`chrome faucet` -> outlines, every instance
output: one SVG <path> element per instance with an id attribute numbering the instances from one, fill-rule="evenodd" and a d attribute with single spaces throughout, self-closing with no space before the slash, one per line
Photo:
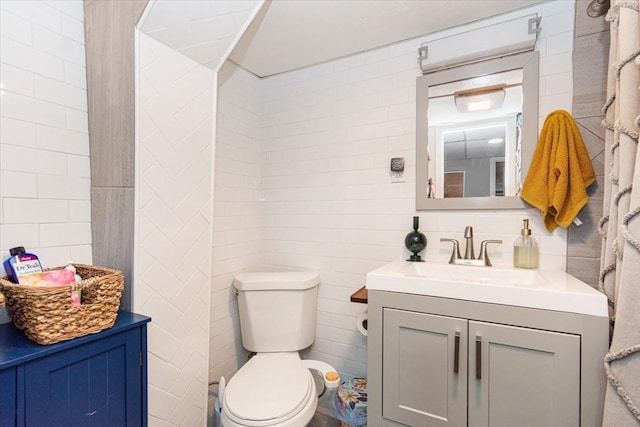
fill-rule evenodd
<path id="1" fill-rule="evenodd" d="M 477 258 L 475 259 L 473 237 L 473 228 L 470 226 L 466 226 L 464 233 L 464 237 L 466 241 L 464 258 L 460 256 L 459 243 L 456 239 L 446 238 L 441 238 L 440 242 L 451 242 L 453 246 L 452 254 L 449 261 L 450 264 L 482 266 L 492 266 L 487 251 L 487 245 L 491 243 L 501 244 L 503 240 L 485 240 L 481 242 L 480 252 Z"/>
<path id="2" fill-rule="evenodd" d="M 464 259 L 468 260 L 471 259 L 475 259 L 474 251 L 473 236 L 473 229 L 470 225 L 465 227 L 464 236 L 466 243 Z"/>

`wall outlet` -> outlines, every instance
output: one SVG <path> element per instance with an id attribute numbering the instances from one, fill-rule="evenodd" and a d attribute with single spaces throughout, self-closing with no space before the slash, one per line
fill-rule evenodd
<path id="1" fill-rule="evenodd" d="M 399 171 L 393 172 L 392 170 L 391 175 L 391 182 L 394 183 L 401 183 L 405 182 L 404 173 L 404 171 Z"/>

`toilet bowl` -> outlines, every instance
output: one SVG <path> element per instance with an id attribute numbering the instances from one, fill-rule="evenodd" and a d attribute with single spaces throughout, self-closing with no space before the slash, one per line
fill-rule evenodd
<path id="1" fill-rule="evenodd" d="M 314 340 L 319 278 L 318 273 L 298 271 L 277 272 L 246 272 L 238 274 L 234 280 L 234 292 L 238 299 L 238 309 L 242 341 L 244 348 L 257 354 L 234 374 L 219 397 L 221 404 L 221 422 L 223 427 L 301 427 L 307 425 L 314 415 L 319 399 L 311 369 L 322 373 L 327 388 L 336 388 L 339 384 L 339 376 L 329 364 L 316 360 L 301 360 L 298 352 L 312 345 Z"/>
<path id="2" fill-rule="evenodd" d="M 283 353 L 259 353 L 247 362 L 234 376 L 224 391 L 221 419 L 223 427 L 264 427 L 269 426 L 292 427 L 301 427 L 306 425 L 314 415 L 317 405 L 317 393 L 312 374 L 303 364 L 297 352 L 287 352 Z"/>

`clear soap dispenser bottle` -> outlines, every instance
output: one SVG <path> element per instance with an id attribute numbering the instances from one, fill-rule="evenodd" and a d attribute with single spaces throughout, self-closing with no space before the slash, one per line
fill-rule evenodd
<path id="1" fill-rule="evenodd" d="M 523 227 L 521 230 L 521 236 L 516 239 L 514 243 L 514 267 L 533 269 L 538 267 L 539 254 L 538 249 L 538 245 L 535 239 L 531 235 L 531 231 L 529 228 L 529 219 L 523 219 Z"/>

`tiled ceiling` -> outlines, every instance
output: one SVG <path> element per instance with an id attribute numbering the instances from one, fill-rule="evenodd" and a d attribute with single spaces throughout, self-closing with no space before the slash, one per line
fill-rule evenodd
<path id="1" fill-rule="evenodd" d="M 353 54 L 525 7 L 542 1 L 536 0 L 274 0 L 267 2 L 231 54 L 231 59 L 256 75 L 263 77 Z M 251 0 L 159 0 L 153 4 L 142 27 L 144 32 L 202 64 L 214 69 L 259 2 Z"/>
<path id="2" fill-rule="evenodd" d="M 224 54 L 231 45 L 234 39 L 249 18 L 251 13 L 259 2 L 254 0 L 159 0 L 149 4 L 150 9 L 142 19 L 141 31 L 168 46 L 184 54 L 199 63 L 215 70 Z"/>

